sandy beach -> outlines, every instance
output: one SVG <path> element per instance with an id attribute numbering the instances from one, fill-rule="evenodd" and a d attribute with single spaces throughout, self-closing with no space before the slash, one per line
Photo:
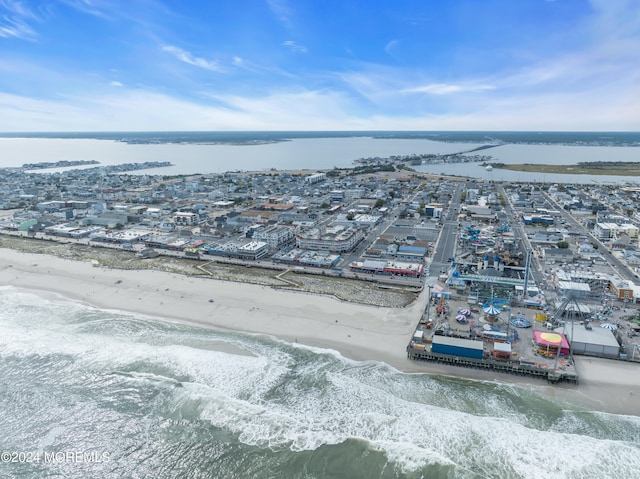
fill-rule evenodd
<path id="1" fill-rule="evenodd" d="M 581 380 L 578 386 L 568 385 L 550 386 L 538 379 L 407 360 L 406 346 L 426 303 L 426 291 L 412 304 L 405 308 L 385 308 L 345 302 L 326 296 L 279 290 L 264 286 L 223 281 L 148 270 L 117 270 L 51 256 L 19 252 L 0 248 L 0 284 L 38 292 L 54 293 L 101 308 L 135 312 L 171 321 L 187 322 L 205 326 L 274 336 L 287 341 L 335 350 L 350 359 L 382 361 L 404 372 L 423 372 L 505 383 L 518 383 L 558 398 L 586 405 L 591 408 L 608 412 L 640 416 L 640 378 L 637 364 L 584 357 L 575 358 Z"/>

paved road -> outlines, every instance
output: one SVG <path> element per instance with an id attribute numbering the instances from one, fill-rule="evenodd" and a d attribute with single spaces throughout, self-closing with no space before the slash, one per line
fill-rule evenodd
<path id="1" fill-rule="evenodd" d="M 614 256 L 605 245 L 588 230 L 569 213 L 565 210 L 549 195 L 544 191 L 542 192 L 549 204 L 554 206 L 558 211 L 561 211 L 566 224 L 571 226 L 577 232 L 584 234 L 589 240 L 593 244 L 598 246 L 598 250 L 604 258 L 613 268 L 620 277 L 631 281 L 636 285 L 640 284 L 637 275 L 629 269 L 627 265 Z"/>
<path id="2" fill-rule="evenodd" d="M 464 183 L 459 183 L 456 188 L 451 201 L 450 206 L 443 220 L 442 229 L 433 253 L 430 271 L 431 275 L 437 275 L 449 268 L 450 264 L 448 260 L 454 257 L 457 239 L 458 227 L 457 215 L 460 203 L 461 193 L 464 187 Z"/>
<path id="3" fill-rule="evenodd" d="M 506 200 L 504 208 L 512 222 L 511 229 L 515 237 L 519 239 L 523 249 L 523 253 L 526 259 L 527 250 L 533 251 L 533 248 L 529 240 L 521 219 L 515 211 L 502 185 L 498 185 L 497 188 L 500 195 Z M 538 258 L 532 252 L 532 256 L 530 260 L 530 271 L 529 286 L 539 286 L 545 283 L 544 273 L 544 269 L 540 263 Z M 535 284 L 530 283 L 532 278 Z"/>

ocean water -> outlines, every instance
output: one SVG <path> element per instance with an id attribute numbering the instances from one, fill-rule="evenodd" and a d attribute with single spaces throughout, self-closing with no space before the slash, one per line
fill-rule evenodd
<path id="1" fill-rule="evenodd" d="M 402 373 L 379 362 L 355 362 L 330 351 L 289 344 L 271 338 L 211 330 L 122 312 L 96 309 L 56 297 L 45 298 L 4 286 L 0 291 L 0 451 L 22 451 L 40 455 L 39 461 L 0 463 L 0 477 L 23 478 L 63 477 L 68 478 L 387 478 L 637 478 L 640 470 L 640 418 L 596 412 L 548 399 L 530 389 L 511 385 Z M 86 462 L 67 460 L 67 451 L 92 454 Z"/>

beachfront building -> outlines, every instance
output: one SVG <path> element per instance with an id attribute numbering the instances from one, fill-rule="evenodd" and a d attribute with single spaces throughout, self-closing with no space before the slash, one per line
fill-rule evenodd
<path id="1" fill-rule="evenodd" d="M 257 241 L 261 241 L 266 243 L 272 252 L 295 242 L 295 233 L 293 227 L 280 225 L 272 225 L 265 228 L 256 230 L 251 237 Z"/>
<path id="2" fill-rule="evenodd" d="M 321 229 L 314 229 L 299 233 L 296 237 L 296 244 L 297 248 L 320 251 L 328 251 L 342 253 L 352 251 L 364 238 L 364 232 L 359 228 L 340 226 L 327 227 L 324 231 Z"/>
<path id="3" fill-rule="evenodd" d="M 268 254 L 268 246 L 266 243 L 259 241 L 241 241 L 243 242 L 234 241 L 226 243 L 211 243 L 204 247 L 204 249 L 208 254 L 233 258 L 255 260 L 262 258 Z"/>
<path id="4" fill-rule="evenodd" d="M 105 231 L 101 228 L 88 226 L 86 227 L 79 226 L 72 223 L 67 223 L 65 224 L 52 225 L 44 227 L 44 232 L 49 235 L 68 238 L 83 238 L 90 237 L 101 234 Z M 36 224 L 32 224 L 33 227 Z"/>
<path id="5" fill-rule="evenodd" d="M 363 262 L 352 262 L 349 267 L 353 271 L 363 273 L 376 274 L 395 275 L 411 277 L 421 277 L 424 271 L 424 265 L 417 263 L 409 263 L 389 261 L 372 260 L 368 260 Z"/>
<path id="6" fill-rule="evenodd" d="M 558 332 L 564 332 L 571 346 L 572 354 L 594 356 L 608 358 L 619 358 L 620 346 L 613 333 L 610 329 L 599 327 L 597 323 L 592 326 L 569 321 L 564 327 L 556 330 Z"/>
<path id="7" fill-rule="evenodd" d="M 314 251 L 302 250 L 295 248 L 288 248 L 273 255 L 272 258 L 275 262 L 297 266 L 306 266 L 322 268 L 328 268 L 335 267 L 339 261 L 341 257 L 339 254 L 332 253 L 325 251 Z"/>
<path id="8" fill-rule="evenodd" d="M 91 234 L 91 240 L 95 242 L 99 242 L 117 244 L 121 245 L 142 242 L 150 238 L 153 233 L 149 231 L 140 229 L 118 230 L 107 231 L 102 229 Z"/>

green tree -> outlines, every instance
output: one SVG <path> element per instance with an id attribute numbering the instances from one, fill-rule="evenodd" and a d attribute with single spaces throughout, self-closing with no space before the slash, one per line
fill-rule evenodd
<path id="1" fill-rule="evenodd" d="M 374 206 L 376 208 L 382 208 L 380 207 L 384 206 L 385 202 L 383 199 L 379 198 L 376 202 Z"/>
<path id="2" fill-rule="evenodd" d="M 569 243 L 565 241 L 561 241 L 557 243 L 557 247 L 562 249 L 566 249 L 569 248 Z"/>

